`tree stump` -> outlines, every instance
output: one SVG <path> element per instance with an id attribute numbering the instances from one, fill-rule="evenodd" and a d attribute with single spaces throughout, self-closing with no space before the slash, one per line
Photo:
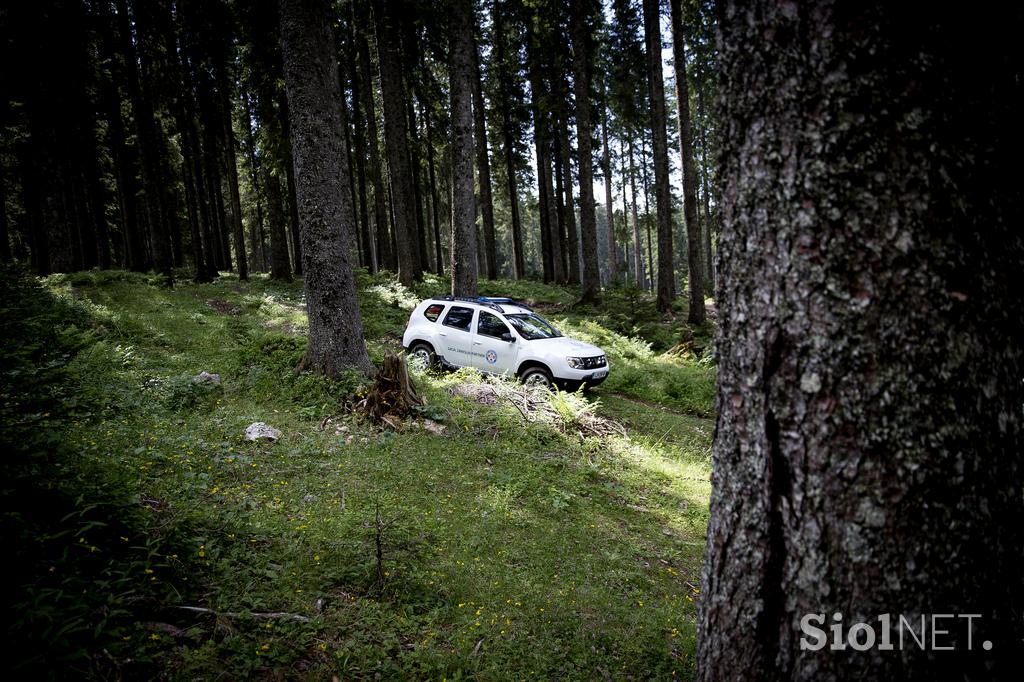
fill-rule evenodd
<path id="1" fill-rule="evenodd" d="M 424 405 L 424 400 L 417 393 L 409 377 L 407 364 L 405 356 L 400 356 L 388 351 L 384 358 L 383 365 L 376 375 L 365 399 L 358 404 L 356 410 L 375 423 L 387 423 L 394 427 L 397 421 L 409 415 L 415 407 Z"/>

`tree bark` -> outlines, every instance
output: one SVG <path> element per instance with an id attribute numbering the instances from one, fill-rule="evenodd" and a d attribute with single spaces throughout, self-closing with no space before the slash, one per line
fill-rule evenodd
<path id="1" fill-rule="evenodd" d="M 473 89 L 471 81 L 477 76 L 474 67 L 474 6 L 472 0 L 457 0 L 451 4 L 450 49 L 450 80 L 452 135 L 452 245 L 451 252 L 452 294 L 456 296 L 477 296 L 477 255 L 474 190 Z"/>
<path id="2" fill-rule="evenodd" d="M 289 105 L 292 151 L 298 183 L 296 188 L 303 246 L 304 283 L 309 323 L 308 347 L 299 368 L 310 368 L 329 377 L 336 377 L 344 370 L 352 368 L 369 373 L 371 365 L 365 346 L 352 266 L 354 238 L 354 212 L 350 195 L 338 189 L 347 187 L 350 172 L 340 116 L 341 101 L 337 59 L 331 25 L 331 6 L 327 0 L 281 0 L 280 11 L 285 80 Z"/>
<path id="3" fill-rule="evenodd" d="M 385 131 L 385 141 L 391 190 L 393 221 L 396 232 L 393 240 L 396 248 L 399 279 L 405 286 L 410 286 L 422 276 L 416 231 L 415 199 L 408 153 L 408 136 L 405 106 L 405 95 L 402 80 L 403 59 L 401 52 L 400 32 L 396 29 L 399 18 L 395 0 L 383 0 L 374 7 Z"/>
<path id="4" fill-rule="evenodd" d="M 657 309 L 665 313 L 670 310 L 675 294 L 673 259 L 673 236 L 669 182 L 666 125 L 666 111 L 662 70 L 659 0 L 643 0 L 644 28 L 648 66 L 648 86 L 650 99 L 657 220 L 658 263 L 657 286 Z"/>
<path id="5" fill-rule="evenodd" d="M 689 94 L 683 31 L 681 0 L 670 0 L 678 116 L 684 209 L 684 220 L 687 237 L 689 300 L 688 322 L 701 325 L 706 319 L 704 300 L 702 250 L 700 229 L 697 217 L 696 177 L 690 117 Z"/>
<path id="6" fill-rule="evenodd" d="M 481 216 L 483 232 L 483 250 L 486 279 L 494 279 L 498 278 L 497 259 L 489 152 L 487 142 L 485 109 L 481 82 L 482 78 L 478 50 L 475 39 L 473 49 L 473 76 L 472 80 L 473 94 L 474 126 Z M 476 27 L 474 18 L 474 34 Z"/>
<path id="7" fill-rule="evenodd" d="M 286 137 L 286 155 L 283 161 L 287 192 L 288 224 L 289 230 L 288 235 L 290 239 L 293 272 L 297 275 L 303 275 L 304 265 L 302 254 L 301 222 L 299 214 L 297 191 L 297 185 L 294 168 L 294 152 L 290 147 L 292 138 L 286 125 L 284 133 Z"/>
<path id="8" fill-rule="evenodd" d="M 1022 486 L 1024 328 L 1019 270 L 1024 259 L 1017 148 L 1004 137 L 1020 123 L 1018 63 L 1014 55 L 1020 9 L 1009 5 L 979 14 L 937 4 L 927 14 L 881 2 L 793 5 L 732 0 L 720 6 L 723 187 L 717 411 L 710 518 L 699 618 L 698 679 L 793 680 L 1015 679 L 1019 677 L 1024 593 L 1020 567 L 1024 533 Z M 816 642 L 800 625 L 805 614 L 821 613 L 823 631 L 835 623 L 853 640 L 853 623 L 868 623 L 878 633 L 880 613 L 927 625 L 926 646 L 814 651 L 800 645 Z"/>

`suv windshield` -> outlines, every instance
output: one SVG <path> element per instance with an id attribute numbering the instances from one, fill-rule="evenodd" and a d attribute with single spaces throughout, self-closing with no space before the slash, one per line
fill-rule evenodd
<path id="1" fill-rule="evenodd" d="M 525 340 L 531 340 L 551 338 L 563 336 L 562 334 L 542 318 L 534 314 L 510 314 L 505 317 Z"/>

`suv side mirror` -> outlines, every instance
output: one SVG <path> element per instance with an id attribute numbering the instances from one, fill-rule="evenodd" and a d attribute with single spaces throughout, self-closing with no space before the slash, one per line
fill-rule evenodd
<path id="1" fill-rule="evenodd" d="M 515 338 L 513 334 L 509 332 L 506 332 L 501 335 L 501 339 L 504 341 L 509 342 L 515 342 Z"/>

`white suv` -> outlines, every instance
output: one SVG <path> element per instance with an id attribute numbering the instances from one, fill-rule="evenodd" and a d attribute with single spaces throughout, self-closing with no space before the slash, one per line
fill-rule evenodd
<path id="1" fill-rule="evenodd" d="M 584 384 L 589 387 L 597 386 L 607 377 L 609 369 L 605 354 L 600 348 L 564 336 L 526 305 L 507 298 L 473 298 L 453 297 L 449 295 L 428 299 L 420 303 L 413 311 L 403 337 L 403 345 L 412 356 L 420 358 L 429 365 L 439 364 L 456 367 L 472 367 L 491 374 L 513 374 L 526 383 L 536 383 L 549 386 L 555 384 L 566 390 L 575 390 Z"/>

